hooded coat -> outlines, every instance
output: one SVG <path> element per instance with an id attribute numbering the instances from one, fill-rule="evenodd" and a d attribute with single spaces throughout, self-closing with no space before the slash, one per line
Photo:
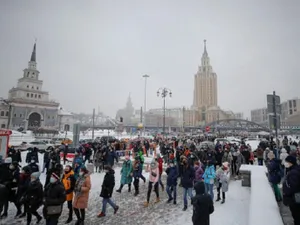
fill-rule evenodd
<path id="1" fill-rule="evenodd" d="M 192 198 L 193 212 L 192 218 L 193 224 L 194 225 L 210 225 L 210 216 L 214 211 L 214 207 L 213 202 L 210 196 L 211 195 L 206 194 L 205 191 L 205 187 L 203 182 L 197 182 L 194 187 L 194 188 L 196 192 L 196 196 Z"/>
<path id="2" fill-rule="evenodd" d="M 125 185 L 126 184 L 131 184 L 132 182 L 132 176 L 133 168 L 131 160 L 128 160 L 124 161 L 122 166 L 121 173 L 121 184 Z"/>
<path id="3" fill-rule="evenodd" d="M 159 172 L 158 163 L 156 161 L 152 161 L 150 167 L 151 168 L 147 168 L 147 172 L 151 173 L 149 175 L 149 182 L 156 183 L 158 182 L 159 178 Z"/>
<path id="4" fill-rule="evenodd" d="M 100 195 L 100 197 L 105 198 L 111 198 L 113 193 L 113 191 L 115 184 L 115 171 L 111 169 L 105 175 L 102 185 L 102 189 Z"/>

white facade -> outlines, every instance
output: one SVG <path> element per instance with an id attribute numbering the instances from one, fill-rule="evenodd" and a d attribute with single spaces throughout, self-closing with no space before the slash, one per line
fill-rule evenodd
<path id="1" fill-rule="evenodd" d="M 75 122 L 74 115 L 71 113 L 67 111 L 62 108 L 59 108 L 58 115 L 58 123 L 59 131 L 73 131 L 73 126 Z"/>
<path id="2" fill-rule="evenodd" d="M 269 123 L 268 119 L 268 115 L 267 108 L 259 108 L 261 109 L 256 109 L 251 111 L 251 121 L 262 125 L 267 125 Z"/>

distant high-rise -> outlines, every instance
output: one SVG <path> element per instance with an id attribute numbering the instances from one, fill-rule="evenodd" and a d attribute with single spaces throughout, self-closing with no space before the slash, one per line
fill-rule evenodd
<path id="1" fill-rule="evenodd" d="M 204 51 L 201 60 L 201 66 L 198 67 L 198 70 L 194 77 L 194 96 L 193 105 L 195 110 L 205 113 L 208 108 L 219 105 L 218 104 L 217 97 L 217 75 L 213 70 L 211 65 L 210 64 L 210 59 L 207 52 L 206 45 L 206 40 L 204 40 Z M 202 118 L 203 121 L 206 118 Z"/>

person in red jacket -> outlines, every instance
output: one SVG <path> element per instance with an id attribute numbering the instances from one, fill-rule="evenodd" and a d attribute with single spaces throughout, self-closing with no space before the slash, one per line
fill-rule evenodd
<path id="1" fill-rule="evenodd" d="M 161 176 L 163 172 L 163 160 L 160 155 L 161 154 L 157 154 L 157 159 L 156 159 L 158 164 L 159 172 L 159 181 L 158 181 L 162 188 L 162 191 L 164 191 L 164 186 L 161 179 Z"/>

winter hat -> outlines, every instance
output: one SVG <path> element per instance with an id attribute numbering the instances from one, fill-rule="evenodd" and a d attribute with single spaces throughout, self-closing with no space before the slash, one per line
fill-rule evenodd
<path id="1" fill-rule="evenodd" d="M 51 176 L 52 177 L 56 179 L 57 180 L 61 179 L 60 178 L 56 173 L 52 173 Z"/>
<path id="2" fill-rule="evenodd" d="M 223 164 L 222 162 L 222 166 L 224 170 L 228 170 L 229 166 L 229 163 L 228 162 L 224 162 Z"/>
<path id="3" fill-rule="evenodd" d="M 286 157 L 285 161 L 291 163 L 292 165 L 296 165 L 297 164 L 297 160 L 296 157 L 290 155 Z"/>
<path id="4" fill-rule="evenodd" d="M 271 159 L 270 160 L 275 158 L 275 156 L 273 152 L 271 151 L 270 151 L 267 156 L 269 158 L 267 159 Z"/>
<path id="5" fill-rule="evenodd" d="M 13 158 L 9 157 L 5 159 L 4 162 L 6 164 L 11 164 L 12 163 L 12 159 Z"/>
<path id="6" fill-rule="evenodd" d="M 151 169 L 155 169 L 157 166 L 157 161 L 156 163 L 155 159 L 152 160 L 150 165 Z"/>
<path id="7" fill-rule="evenodd" d="M 36 179 L 39 179 L 40 175 L 40 172 L 35 172 L 31 174 L 31 178 L 32 177 Z"/>

